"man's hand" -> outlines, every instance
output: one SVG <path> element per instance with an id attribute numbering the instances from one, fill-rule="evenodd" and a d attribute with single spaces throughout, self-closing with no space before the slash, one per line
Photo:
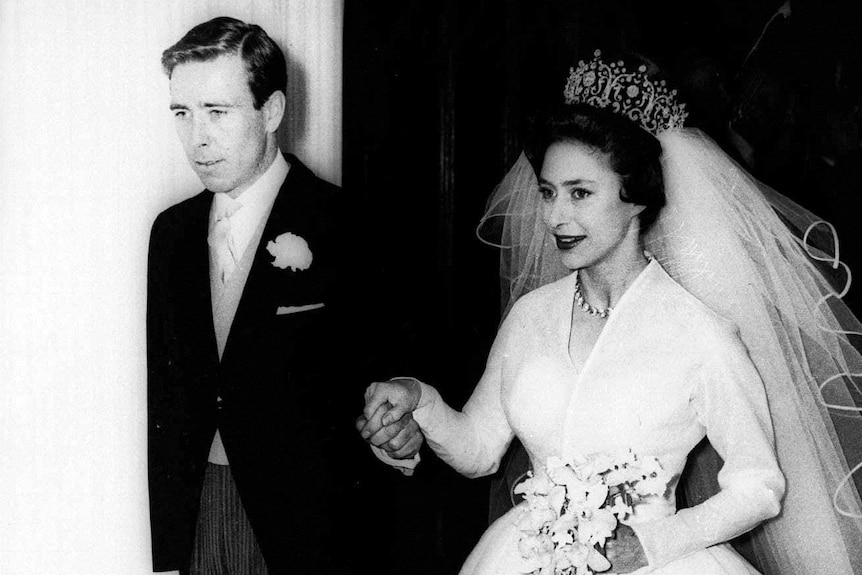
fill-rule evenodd
<path id="1" fill-rule="evenodd" d="M 366 404 L 362 415 L 356 421 L 356 427 L 364 439 L 370 443 L 387 451 L 392 458 L 401 459 L 412 457 L 421 446 L 424 439 L 418 426 L 412 416 L 412 412 L 419 403 L 421 392 L 418 382 L 411 380 L 394 380 L 389 382 L 375 382 L 368 387 L 365 394 Z"/>
<path id="2" fill-rule="evenodd" d="M 366 438 L 369 443 L 385 450 L 389 456 L 395 459 L 408 459 L 413 457 L 420 449 L 424 441 L 424 437 L 418 425 L 409 412 L 399 420 L 386 426 L 382 426 L 374 435 Z M 356 428 L 361 434 L 367 425 L 370 429 L 377 425 L 369 426 L 365 414 L 356 419 Z M 381 418 L 383 413 L 391 408 L 387 405 L 383 405 L 375 414 L 377 419 Z"/>
<path id="3" fill-rule="evenodd" d="M 366 404 L 363 411 L 364 415 L 369 422 L 373 421 L 375 414 L 381 406 L 388 403 L 389 409 L 384 411 L 381 415 L 380 424 L 386 426 L 402 418 L 402 416 L 415 410 L 421 398 L 421 388 L 417 381 L 410 379 L 396 379 L 386 382 L 374 382 L 367 389 L 365 393 Z M 374 434 L 369 432 L 369 436 Z"/>

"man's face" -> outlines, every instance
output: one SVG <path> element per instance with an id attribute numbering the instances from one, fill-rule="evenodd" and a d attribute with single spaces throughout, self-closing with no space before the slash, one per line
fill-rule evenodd
<path id="1" fill-rule="evenodd" d="M 269 102 L 256 111 L 242 58 L 237 55 L 223 55 L 213 60 L 180 64 L 173 69 L 170 81 L 171 109 L 174 113 L 176 130 L 191 166 L 205 186 L 212 192 L 226 193 L 235 198 L 256 181 L 269 166 L 276 146 L 274 134 L 281 116 L 274 120 Z"/>

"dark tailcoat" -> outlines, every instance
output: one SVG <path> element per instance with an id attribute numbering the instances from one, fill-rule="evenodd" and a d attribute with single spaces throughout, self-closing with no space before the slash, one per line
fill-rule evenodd
<path id="1" fill-rule="evenodd" d="M 205 467 L 215 430 L 219 429 L 239 493 L 271 573 L 359 572 L 354 544 L 363 494 L 356 491 L 370 455 L 352 427 L 353 418 L 361 412 L 363 391 L 369 380 L 362 368 L 368 357 L 364 347 L 373 339 L 357 313 L 365 308 L 357 287 L 373 282 L 373 277 L 352 277 L 351 265 L 362 262 L 361 231 L 340 190 L 316 177 L 294 157 L 286 156 L 292 168 L 276 198 L 256 252 L 220 361 L 218 356 L 211 301 L 207 236 L 212 193 L 205 191 L 160 213 L 152 228 L 149 256 L 147 325 L 148 361 L 148 454 L 150 506 L 154 570 L 186 569 L 192 548 Z M 306 239 L 314 259 L 309 269 L 298 270 L 275 268 L 266 244 L 287 231 Z M 278 307 L 325 303 L 323 308 L 278 316 Z"/>

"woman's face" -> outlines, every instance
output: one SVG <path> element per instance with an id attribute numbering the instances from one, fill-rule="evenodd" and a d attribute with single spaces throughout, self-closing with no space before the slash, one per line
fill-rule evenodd
<path id="1" fill-rule="evenodd" d="M 638 215 L 644 207 L 620 200 L 621 178 L 611 169 L 608 155 L 577 142 L 566 141 L 552 144 L 546 151 L 539 179 L 543 218 L 561 253 L 563 264 L 570 270 L 585 268 L 611 260 L 619 253 L 619 247 L 628 241 L 638 242 Z"/>

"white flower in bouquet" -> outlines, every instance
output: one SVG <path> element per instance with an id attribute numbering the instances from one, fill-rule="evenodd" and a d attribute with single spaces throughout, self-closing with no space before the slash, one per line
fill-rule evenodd
<path id="1" fill-rule="evenodd" d="M 527 565 L 529 565 L 530 572 L 540 572 L 545 567 L 553 565 L 554 561 L 554 545 L 549 536 L 543 533 L 534 533 L 521 538 L 519 542 L 519 550 Z"/>
<path id="2" fill-rule="evenodd" d="M 587 516 L 581 518 L 577 526 L 578 540 L 582 545 L 592 546 L 596 544 L 603 545 L 606 539 L 612 536 L 617 526 L 618 520 L 612 511 L 608 509 L 598 509 L 593 511 Z"/>
<path id="3" fill-rule="evenodd" d="M 619 521 L 632 513 L 632 506 L 645 497 L 662 495 L 667 488 L 668 478 L 655 457 L 640 457 L 630 450 L 616 454 L 597 454 L 577 457 L 568 463 L 555 456 L 549 457 L 544 468 L 536 476 L 531 472 L 526 479 L 515 488 L 514 493 L 523 495 L 526 502 L 515 524 L 521 532 L 519 550 L 524 561 L 522 572 L 533 575 L 586 575 L 607 570 L 612 567 L 600 550 L 615 531 Z"/>
<path id="4" fill-rule="evenodd" d="M 552 540 L 558 547 L 572 544 L 575 540 L 575 534 L 578 523 L 578 516 L 571 512 L 567 512 L 560 517 L 552 524 L 550 529 Z"/>
<path id="5" fill-rule="evenodd" d="M 518 520 L 517 525 L 520 530 L 526 532 L 535 531 L 539 531 L 544 527 L 548 525 L 557 519 L 557 514 L 543 502 L 542 504 L 534 506 L 530 506 L 529 512 L 521 515 Z"/>
<path id="6" fill-rule="evenodd" d="M 567 569 L 575 566 L 575 559 L 578 553 L 578 551 L 570 544 L 559 546 L 555 549 L 554 558 L 555 567 L 558 569 Z"/>
<path id="7" fill-rule="evenodd" d="M 551 573 L 563 573 L 577 575 L 589 575 L 594 572 L 606 571 L 611 566 L 607 559 L 596 549 L 580 545 L 575 546 L 570 546 L 560 551 L 561 559 L 555 566 L 556 571 Z"/>
<path id="8" fill-rule="evenodd" d="M 625 518 L 632 513 L 632 507 L 626 502 L 625 498 L 621 497 L 614 497 L 610 506 L 605 508 L 616 516 Z"/>
<path id="9" fill-rule="evenodd" d="M 554 486 L 555 485 L 546 475 L 542 475 L 534 478 L 531 484 L 531 489 L 533 494 L 540 495 L 547 495 Z"/>
<path id="10" fill-rule="evenodd" d="M 586 486 L 586 489 L 576 491 L 571 495 L 572 503 L 585 512 L 593 512 L 602 507 L 607 499 L 609 492 L 609 486 L 601 482 L 601 476 L 597 476 L 594 480 L 592 484 Z"/>
<path id="11" fill-rule="evenodd" d="M 618 455 L 613 455 L 606 453 L 597 453 L 588 457 L 582 456 L 575 456 L 572 463 L 582 477 L 592 477 L 600 475 L 612 469 L 616 465 L 621 465 L 628 453 L 628 450 L 624 454 Z"/>
<path id="12" fill-rule="evenodd" d="M 562 485 L 557 485 L 551 489 L 547 496 L 548 502 L 550 509 L 554 511 L 556 515 L 563 513 L 564 508 L 567 498 L 567 488 Z"/>
<path id="13" fill-rule="evenodd" d="M 667 480 L 660 474 L 646 477 L 638 481 L 638 493 L 642 495 L 652 495 L 663 496 L 667 489 Z"/>

